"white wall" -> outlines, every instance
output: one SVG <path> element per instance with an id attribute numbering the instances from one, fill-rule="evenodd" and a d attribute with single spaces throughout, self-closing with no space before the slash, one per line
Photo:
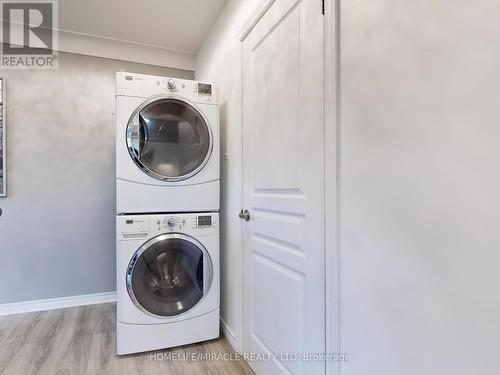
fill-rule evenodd
<path id="1" fill-rule="evenodd" d="M 237 215 L 242 207 L 242 155 L 241 150 L 242 138 L 242 47 L 239 38 L 244 27 L 252 16 L 262 0 L 229 0 L 215 25 L 207 37 L 198 54 L 196 62 L 195 76 L 197 80 L 211 81 L 219 85 L 220 93 L 220 100 L 222 156 L 221 173 L 222 184 L 221 189 L 221 226 L 222 230 L 221 253 L 222 284 L 221 297 L 221 313 L 223 322 L 227 328 L 229 334 L 229 338 L 236 349 L 241 351 L 242 343 L 242 224 Z"/>
<path id="2" fill-rule="evenodd" d="M 341 351 L 352 353 L 352 362 L 344 365 L 342 373 L 355 375 L 492 374 L 500 368 L 500 358 L 496 352 L 500 335 L 500 271 L 500 176 L 499 75 L 500 57 L 500 7 L 495 0 L 479 0 L 473 4 L 464 0 L 450 1 L 351 0 L 341 2 L 341 108 L 339 149 L 341 302 Z M 237 217 L 241 203 L 241 48 L 238 38 L 242 27 L 260 1 L 230 1 L 197 57 L 196 78 L 217 82 L 221 88 L 222 141 L 229 158 L 222 162 L 223 187 L 222 204 L 224 232 L 222 251 L 223 265 L 222 316 L 241 350 L 241 243 L 242 225 Z"/>
<path id="3" fill-rule="evenodd" d="M 499 341 L 500 335 L 500 56 L 500 3 L 496 0 L 418 0 L 350 0 L 341 2 L 341 184 L 342 350 L 352 353 L 353 361 L 344 367 L 342 375 L 471 375 L 491 375 L 500 371 Z"/>
<path id="4" fill-rule="evenodd" d="M 16 302 L 115 291 L 115 157 L 114 84 L 116 71 L 125 70 L 140 73 L 192 78 L 194 72 L 65 53 L 59 55 L 59 68 L 55 70 L 5 70 L 0 73 L 6 78 L 8 196 L 0 199 L 3 214 L 0 218 L 0 253 L 2 261 L 0 276 L 0 304 Z"/>

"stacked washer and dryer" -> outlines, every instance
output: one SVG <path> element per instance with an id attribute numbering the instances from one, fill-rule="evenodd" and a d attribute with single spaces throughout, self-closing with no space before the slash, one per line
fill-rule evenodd
<path id="1" fill-rule="evenodd" d="M 117 264 L 117 353 L 120 355 L 172 347 L 217 338 L 219 334 L 219 200 L 220 190 L 219 157 L 219 120 L 218 97 L 212 85 L 193 81 L 128 73 L 116 73 L 116 122 Z"/>

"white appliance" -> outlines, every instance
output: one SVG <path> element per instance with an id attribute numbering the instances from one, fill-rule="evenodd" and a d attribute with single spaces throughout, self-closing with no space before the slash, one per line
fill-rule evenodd
<path id="1" fill-rule="evenodd" d="M 217 338 L 219 334 L 219 217 L 217 213 L 194 213 L 188 214 L 138 215 L 117 215 L 117 355 L 161 349 Z"/>
<path id="2" fill-rule="evenodd" d="M 219 211 L 220 157 L 218 96 L 214 85 L 194 81 L 121 72 L 116 74 L 116 149 L 117 213 L 194 212 Z"/>

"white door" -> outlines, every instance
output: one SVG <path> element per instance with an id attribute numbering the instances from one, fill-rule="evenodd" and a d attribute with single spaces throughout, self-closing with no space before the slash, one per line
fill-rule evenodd
<path id="1" fill-rule="evenodd" d="M 275 354 L 273 360 L 251 361 L 250 365 L 258 375 L 301 374 L 308 375 L 325 374 L 325 362 L 303 360 L 303 353 L 323 353 L 325 349 L 324 213 L 324 68 L 323 19 L 320 0 L 276 0 L 243 42 L 244 203 L 251 219 L 245 223 L 244 256 L 244 351 L 248 353 Z"/>

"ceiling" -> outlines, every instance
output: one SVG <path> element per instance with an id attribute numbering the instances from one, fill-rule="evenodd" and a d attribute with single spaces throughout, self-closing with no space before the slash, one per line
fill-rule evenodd
<path id="1" fill-rule="evenodd" d="M 201 45 L 225 4 L 227 0 L 84 0 L 64 0 L 59 2 L 59 30 L 143 44 L 158 47 L 177 50 L 195 54 Z"/>

